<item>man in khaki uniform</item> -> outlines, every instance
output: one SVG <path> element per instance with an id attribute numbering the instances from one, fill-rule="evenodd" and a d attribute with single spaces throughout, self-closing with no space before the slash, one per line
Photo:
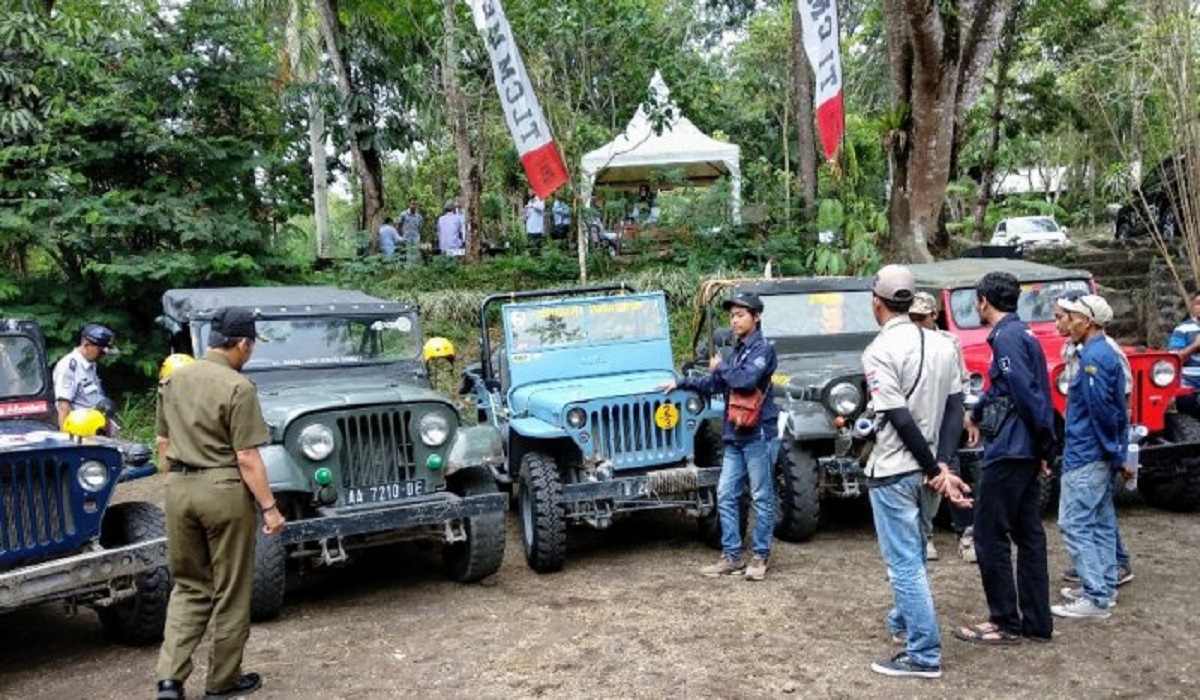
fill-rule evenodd
<path id="1" fill-rule="evenodd" d="M 255 543 L 255 507 L 263 516 L 265 534 L 276 534 L 285 522 L 271 491 L 258 447 L 271 439 L 263 419 L 254 384 L 239 372 L 253 353 L 257 335 L 253 314 L 243 308 L 220 308 L 212 319 L 207 351 L 200 361 L 174 368 L 160 383 L 156 416 L 156 440 L 161 462 L 168 472 L 165 499 L 171 574 L 174 580 L 157 671 L 159 700 L 183 700 L 185 683 L 193 668 L 191 658 L 211 619 L 214 634 L 204 698 L 213 700 L 251 694 L 263 685 L 259 674 L 242 672 L 243 649 L 249 634 Z"/>
<path id="2" fill-rule="evenodd" d="M 968 489 L 947 465 L 962 433 L 963 410 L 960 375 L 951 341 L 915 325 L 908 316 L 915 294 L 915 280 L 910 270 L 895 264 L 883 267 L 872 283 L 872 311 L 882 331 L 863 353 L 863 367 L 877 421 L 874 446 L 865 469 L 878 542 L 894 593 L 894 606 L 886 620 L 893 639 L 905 643 L 905 651 L 872 664 L 872 671 L 891 676 L 934 678 L 941 676 L 941 639 L 926 572 L 923 508 L 926 485 L 940 491 L 958 505 L 966 502 L 961 492 Z"/>

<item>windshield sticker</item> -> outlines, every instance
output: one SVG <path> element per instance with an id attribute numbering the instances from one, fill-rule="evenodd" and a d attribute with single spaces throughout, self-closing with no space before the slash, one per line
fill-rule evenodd
<path id="1" fill-rule="evenodd" d="M 843 302 L 843 294 L 835 292 L 823 293 L 812 294 L 808 296 L 808 303 L 811 305 L 824 305 L 822 306 L 836 305 L 840 306 Z"/>
<path id="2" fill-rule="evenodd" d="M 624 301 L 609 303 L 599 304 L 589 307 L 591 312 L 597 314 L 625 313 L 632 312 L 638 312 L 647 310 L 650 302 L 643 300 L 641 301 Z"/>
<path id="3" fill-rule="evenodd" d="M 390 330 L 394 330 L 406 333 L 412 331 L 412 322 L 410 318 L 403 316 L 391 321 L 377 320 L 371 324 L 371 330 L 375 331 Z"/>
<path id="4" fill-rule="evenodd" d="M 521 363 L 535 360 L 540 356 L 536 353 L 515 353 L 510 356 L 510 361 L 514 363 Z"/>

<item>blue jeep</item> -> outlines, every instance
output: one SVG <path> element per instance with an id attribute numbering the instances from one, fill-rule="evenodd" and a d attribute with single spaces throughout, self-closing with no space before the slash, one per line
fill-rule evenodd
<path id="1" fill-rule="evenodd" d="M 708 405 L 700 395 L 678 389 L 666 394 L 657 387 L 675 380 L 665 297 L 661 292 L 636 294 L 622 285 L 496 294 L 485 299 L 481 307 L 481 364 L 466 370 L 462 392 L 473 396 L 481 422 L 495 425 L 501 432 L 506 458 L 497 481 L 515 486 L 526 560 L 536 572 L 560 570 L 566 557 L 566 527 L 568 523 L 607 528 L 616 514 L 661 509 L 684 509 L 700 519 L 701 526 L 711 533 L 716 527 L 715 494 L 720 464 L 696 459 L 695 438 Z M 493 353 L 490 329 L 498 303 L 502 346 Z"/>
<path id="2" fill-rule="evenodd" d="M 136 502 L 110 504 L 117 483 L 154 475 L 149 448 L 100 437 L 69 436 L 57 431 L 51 380 L 42 333 L 33 321 L 0 320 L 0 613 L 43 602 L 62 601 L 72 610 L 81 605 L 95 609 L 107 634 L 117 642 L 147 645 L 161 640 L 170 588 L 163 512 L 152 504 Z"/>

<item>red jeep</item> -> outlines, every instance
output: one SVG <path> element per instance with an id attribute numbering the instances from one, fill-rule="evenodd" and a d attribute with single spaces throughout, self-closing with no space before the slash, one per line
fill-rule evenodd
<path id="1" fill-rule="evenodd" d="M 1067 384 L 1061 355 L 1066 339 L 1058 333 L 1054 319 L 1054 306 L 1060 295 L 1076 289 L 1094 293 L 1095 283 L 1090 273 L 1018 260 L 990 258 L 965 258 L 911 266 L 919 289 L 933 293 L 942 309 L 937 324 L 959 337 L 972 383 L 968 391 L 968 403 L 987 387 L 987 369 L 991 361 L 991 349 L 986 340 L 991 329 L 981 324 L 976 308 L 975 285 L 984 274 L 994 271 L 1011 273 L 1020 281 L 1022 290 L 1017 313 L 1026 322 L 1045 353 L 1060 430 L 1065 409 Z M 1174 411 L 1174 398 L 1190 390 L 1181 386 L 1179 358 L 1167 351 L 1124 347 L 1133 375 L 1131 424 L 1144 426 L 1147 432 L 1140 451 L 1139 490 L 1149 504 L 1171 510 L 1189 510 L 1200 504 L 1200 460 L 1184 458 L 1200 450 L 1200 421 Z M 1056 479 L 1043 495 L 1049 505 L 1055 503 Z"/>

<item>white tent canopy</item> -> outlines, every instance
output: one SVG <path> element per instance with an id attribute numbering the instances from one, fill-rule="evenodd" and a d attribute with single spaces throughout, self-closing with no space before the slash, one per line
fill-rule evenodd
<path id="1" fill-rule="evenodd" d="M 732 185 L 731 210 L 733 222 L 740 222 L 740 202 L 741 186 L 739 146 L 716 140 L 702 133 L 680 110 L 670 97 L 670 93 L 658 70 L 649 84 L 659 111 L 669 110 L 670 118 L 663 123 L 662 134 L 655 134 L 645 103 L 641 105 L 623 132 L 610 143 L 583 156 L 581 164 L 583 180 L 582 189 L 583 201 L 587 203 L 596 184 L 631 186 L 647 182 L 655 171 L 666 169 L 681 170 L 689 183 L 710 184 L 722 176 L 729 176 Z"/>

